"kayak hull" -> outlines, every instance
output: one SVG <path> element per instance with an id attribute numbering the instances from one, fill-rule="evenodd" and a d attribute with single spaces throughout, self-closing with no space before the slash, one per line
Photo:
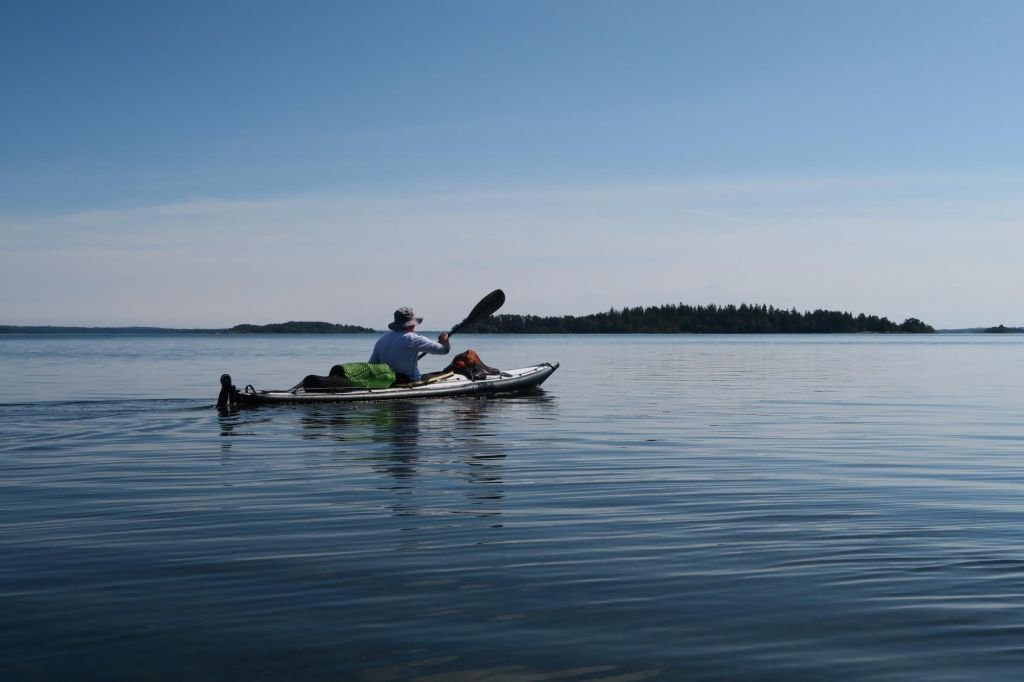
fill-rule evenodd
<path id="1" fill-rule="evenodd" d="M 355 402 L 439 398 L 469 395 L 503 395 L 527 393 L 536 389 L 559 368 L 559 363 L 544 363 L 533 366 L 503 371 L 499 374 L 475 381 L 457 374 L 443 377 L 435 381 L 378 389 L 348 389 L 336 391 L 306 391 L 300 387 L 282 390 L 255 390 L 251 385 L 239 391 L 231 384 L 230 376 L 225 375 L 221 377 L 222 391 L 217 407 Z"/>

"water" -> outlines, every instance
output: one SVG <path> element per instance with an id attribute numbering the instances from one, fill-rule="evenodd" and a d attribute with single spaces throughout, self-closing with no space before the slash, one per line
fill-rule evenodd
<path id="1" fill-rule="evenodd" d="M 538 395 L 514 398 L 264 408 L 219 415 L 213 407 L 221 371 L 261 388 L 286 387 L 337 362 L 364 359 L 373 337 L 0 337 L 0 371 L 8 391 L 0 408 L 0 678 L 16 680 L 679 680 L 1017 680 L 1024 669 L 1024 397 L 1024 336 L 953 335 L 925 337 L 635 336 L 455 337 L 455 347 L 474 346 L 487 363 L 506 368 L 557 360 L 563 365 Z"/>

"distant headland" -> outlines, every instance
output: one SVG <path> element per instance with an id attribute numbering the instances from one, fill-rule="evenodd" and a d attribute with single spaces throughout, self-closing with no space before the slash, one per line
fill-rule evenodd
<path id="1" fill-rule="evenodd" d="M 180 334 L 343 334 L 376 333 L 374 329 L 355 325 L 339 324 L 324 322 L 290 321 L 290 322 L 262 325 L 242 324 L 229 328 L 215 329 L 204 329 L 200 328 L 184 329 L 138 326 L 124 327 L 41 326 L 28 326 L 0 325 L 0 334 Z"/>

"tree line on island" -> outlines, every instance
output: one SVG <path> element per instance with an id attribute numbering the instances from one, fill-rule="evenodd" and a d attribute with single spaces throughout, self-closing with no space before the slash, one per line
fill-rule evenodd
<path id="1" fill-rule="evenodd" d="M 765 305 L 716 305 L 696 306 L 680 304 L 667 304 L 662 306 L 612 309 L 607 312 L 580 316 L 543 316 L 508 314 L 495 315 L 465 328 L 465 332 L 488 333 L 767 333 L 932 333 L 936 329 L 916 318 L 909 318 L 898 324 L 885 317 L 819 309 L 812 312 L 802 312 Z"/>

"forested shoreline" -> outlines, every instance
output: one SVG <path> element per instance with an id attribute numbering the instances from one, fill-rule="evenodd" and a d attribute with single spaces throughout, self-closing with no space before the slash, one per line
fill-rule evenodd
<path id="1" fill-rule="evenodd" d="M 802 313 L 793 308 L 788 310 L 766 305 L 719 305 L 696 306 L 680 304 L 668 304 L 659 306 L 612 309 L 607 312 L 580 316 L 541 316 L 510 314 L 495 315 L 479 323 L 466 327 L 464 331 L 480 333 L 762 333 L 933 333 L 936 329 L 916 318 L 909 318 L 898 324 L 885 317 L 821 309 Z"/>
<path id="2" fill-rule="evenodd" d="M 577 316 L 544 316 L 513 314 L 498 314 L 462 328 L 462 332 L 505 334 L 589 334 L 600 333 L 621 334 L 638 333 L 645 334 L 684 333 L 707 334 L 894 333 L 934 333 L 933 327 L 912 316 L 899 324 L 884 317 L 821 309 L 802 312 L 760 304 L 694 306 L 681 304 L 668 304 L 659 306 L 612 309 L 606 312 Z M 77 327 L 0 325 L 0 334 L 20 333 L 37 334 L 80 333 L 171 334 L 180 333 L 259 334 L 277 333 L 328 334 L 373 333 L 378 330 L 356 325 L 292 321 L 265 325 L 242 324 L 223 329 L 178 329 L 147 327 Z M 999 332 L 1020 330 L 1001 326 L 977 331 Z"/>

